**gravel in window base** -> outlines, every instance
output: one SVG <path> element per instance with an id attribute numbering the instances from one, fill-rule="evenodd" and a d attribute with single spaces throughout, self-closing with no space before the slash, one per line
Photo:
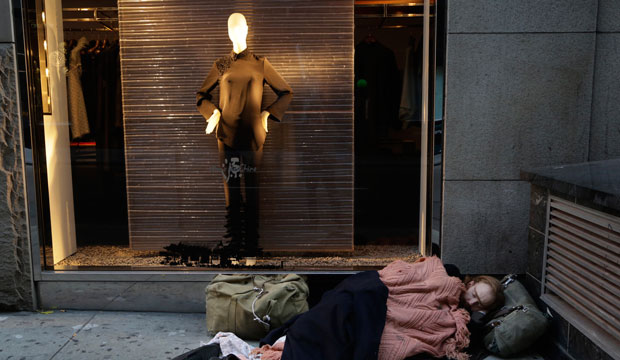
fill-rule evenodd
<path id="1" fill-rule="evenodd" d="M 403 260 L 411 263 L 420 257 L 415 246 L 405 245 L 365 245 L 356 247 L 353 253 L 344 255 L 340 254 L 331 256 L 277 256 L 258 258 L 256 262 L 257 268 L 268 267 L 281 268 L 282 263 L 285 268 L 340 268 L 363 267 L 382 267 L 396 260 Z M 184 265 L 162 265 L 166 257 L 159 255 L 159 251 L 145 251 L 133 250 L 125 246 L 87 246 L 79 247 L 77 252 L 57 264 L 60 267 L 72 266 L 89 267 L 139 267 L 188 268 Z M 47 249 L 46 254 L 51 257 L 51 249 Z M 253 267 L 244 267 L 248 270 Z M 203 269 L 211 269 L 209 266 Z"/>

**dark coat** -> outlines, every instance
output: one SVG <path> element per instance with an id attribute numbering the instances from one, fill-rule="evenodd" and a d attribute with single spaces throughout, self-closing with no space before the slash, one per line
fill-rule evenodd
<path id="1" fill-rule="evenodd" d="M 386 316 L 388 289 L 381 281 L 376 271 L 368 271 L 353 275 L 345 279 L 335 288 L 325 293 L 320 303 L 308 311 L 292 319 L 280 328 L 274 330 L 261 340 L 261 344 L 273 344 L 282 334 L 287 336 L 281 360 L 336 360 L 351 359 L 357 360 L 376 359 Z"/>

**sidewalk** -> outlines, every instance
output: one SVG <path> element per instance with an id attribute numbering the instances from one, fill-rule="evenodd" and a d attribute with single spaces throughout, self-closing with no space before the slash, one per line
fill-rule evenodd
<path id="1" fill-rule="evenodd" d="M 0 359 L 14 360 L 25 359 L 47 360 L 94 359 L 170 359 L 188 351 L 199 347 L 201 341 L 206 342 L 212 338 L 206 332 L 205 314 L 189 313 L 125 312 L 55 310 L 51 313 L 23 312 L 0 313 Z M 248 342 L 253 346 L 257 346 L 257 342 Z"/>

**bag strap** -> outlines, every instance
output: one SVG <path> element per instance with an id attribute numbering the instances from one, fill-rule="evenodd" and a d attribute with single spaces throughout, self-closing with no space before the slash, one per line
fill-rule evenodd
<path id="1" fill-rule="evenodd" d="M 253 276 L 252 281 L 254 285 L 253 291 L 258 293 L 252 303 L 251 307 L 253 316 L 253 320 L 258 322 L 269 332 L 270 328 L 271 317 L 267 314 L 261 318 L 256 314 L 255 309 L 255 304 L 263 295 L 269 293 L 265 289 L 265 284 L 277 281 L 281 281 L 282 279 L 274 277 L 271 277 L 262 282 L 262 284 L 258 284 L 257 280 L 257 276 Z"/>
<path id="2" fill-rule="evenodd" d="M 268 332 L 270 328 L 270 322 L 271 320 L 269 315 L 265 315 L 262 319 L 258 317 L 255 311 L 255 305 L 258 299 L 265 293 L 266 293 L 264 288 L 255 287 L 254 286 L 253 291 L 258 292 L 258 293 L 252 303 L 251 307 L 253 316 L 253 320 L 259 322 Z"/>
<path id="3" fill-rule="evenodd" d="M 529 308 L 523 305 L 518 305 L 509 308 L 503 309 L 499 311 L 493 315 L 494 320 L 486 324 L 484 328 L 484 332 L 485 334 L 489 332 L 500 325 L 505 317 L 515 311 L 519 311 L 528 312 Z"/>

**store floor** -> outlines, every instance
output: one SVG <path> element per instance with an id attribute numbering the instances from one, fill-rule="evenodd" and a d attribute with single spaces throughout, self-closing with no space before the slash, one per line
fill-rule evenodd
<path id="1" fill-rule="evenodd" d="M 363 245 L 356 247 L 354 252 L 342 254 L 299 256 L 273 256 L 258 259 L 257 265 L 270 266 L 286 270 L 307 269 L 337 268 L 344 269 L 360 269 L 368 267 L 382 267 L 395 260 L 413 261 L 420 256 L 417 250 L 417 246 L 407 245 Z M 142 251 L 132 250 L 125 246 L 104 245 L 106 246 L 87 246 L 79 247 L 77 252 L 59 263 L 53 269 L 62 270 L 81 269 L 89 267 L 127 267 L 136 268 L 143 267 L 151 269 L 162 268 L 168 269 L 176 267 L 162 264 L 164 257 L 157 251 Z M 187 271 L 187 266 L 176 266 L 177 267 Z M 47 255 L 51 257 L 51 249 L 47 248 Z M 203 269 L 207 270 L 210 268 L 195 267 L 195 269 Z"/>
<path id="2" fill-rule="evenodd" d="M 200 346 L 201 341 L 206 342 L 211 339 L 206 330 L 205 314 L 195 313 L 120 312 L 96 311 L 62 311 L 56 310 L 47 313 L 27 312 L 0 313 L 0 359 L 70 360 L 75 359 L 170 359 Z M 258 342 L 247 342 L 256 347 Z"/>

